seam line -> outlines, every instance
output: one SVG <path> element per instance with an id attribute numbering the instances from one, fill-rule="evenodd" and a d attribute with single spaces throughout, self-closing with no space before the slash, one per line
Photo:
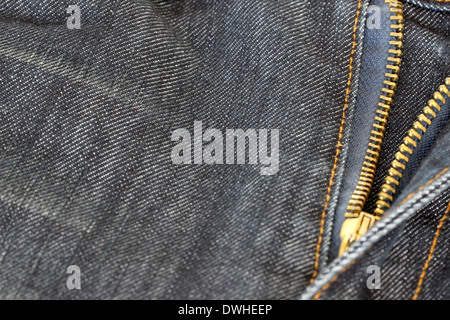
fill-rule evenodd
<path id="1" fill-rule="evenodd" d="M 353 37 L 352 48 L 349 61 L 349 72 L 345 94 L 344 106 L 339 130 L 338 138 L 332 171 L 331 172 L 331 176 L 329 180 L 327 189 L 326 200 L 321 216 L 319 234 L 318 240 L 317 240 L 314 264 L 314 270 L 310 282 L 312 284 L 318 273 L 320 254 L 321 245 L 323 241 L 324 228 L 325 224 L 326 212 L 328 208 L 329 203 L 331 199 L 331 189 L 334 182 L 340 151 L 341 151 L 343 134 L 343 128 L 345 124 L 346 112 L 349 102 L 349 98 L 350 90 L 353 74 L 353 64 L 354 56 L 356 45 L 356 38 L 357 26 L 361 10 L 362 0 L 358 0 L 357 10 L 353 28 Z"/>
<path id="2" fill-rule="evenodd" d="M 433 257 L 434 252 L 440 233 L 445 221 L 449 216 L 450 206 L 450 201 L 444 215 L 441 219 L 437 228 L 436 233 L 431 246 L 430 249 L 427 259 L 422 269 L 422 270 L 414 295 L 412 299 L 417 300 L 423 286 L 423 282 L 425 277 L 431 261 Z"/>
<path id="3" fill-rule="evenodd" d="M 363 253 L 361 256 L 357 257 L 350 262 L 347 266 L 340 270 L 338 274 L 337 274 L 317 292 L 312 299 L 313 300 L 318 300 L 326 290 L 328 290 L 333 282 L 334 282 L 338 279 L 340 275 L 346 271 L 352 266 L 361 258 L 365 255 Z M 410 198 L 416 194 L 418 192 L 424 189 L 424 188 L 432 183 L 445 173 L 450 169 L 450 167 L 448 167 L 444 169 L 433 178 L 430 180 L 424 185 L 420 187 L 414 192 L 410 193 L 407 198 Z M 450 203 L 449 206 L 448 210 L 450 210 Z M 404 201 L 400 202 L 403 203 Z"/>

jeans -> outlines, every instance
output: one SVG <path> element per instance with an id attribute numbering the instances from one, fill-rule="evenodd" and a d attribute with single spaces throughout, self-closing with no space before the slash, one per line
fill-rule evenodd
<path id="1" fill-rule="evenodd" d="M 407 170 L 390 210 L 360 239 L 339 257 L 339 230 L 364 157 L 385 68 L 389 23 L 382 11 L 380 29 L 368 29 L 369 5 L 385 6 L 384 1 L 354 0 L 102 0 L 0 0 L 0 231 L 0 299 L 450 299 L 450 261 L 448 205 L 450 198 L 450 104 L 447 100 Z M 403 4 L 404 32 L 401 68 L 372 189 L 381 189 L 395 153 L 417 116 L 450 74 L 450 3 L 424 0 L 404 0 Z M 231 129 L 279 130 L 279 171 L 272 175 L 261 175 L 258 165 L 249 164 L 250 153 L 241 164 L 172 163 L 171 154 L 176 143 L 170 136 L 181 127 L 192 134 L 195 121 L 224 133 Z M 77 265 L 81 271 L 81 290 L 70 290 L 66 285 L 68 266 Z M 366 284 L 368 266 L 381 267 L 381 289 L 372 291 Z M 77 5 L 80 10 L 80 28 L 68 28 L 68 5 Z M 368 197 L 367 210 L 375 208 L 375 197 Z"/>

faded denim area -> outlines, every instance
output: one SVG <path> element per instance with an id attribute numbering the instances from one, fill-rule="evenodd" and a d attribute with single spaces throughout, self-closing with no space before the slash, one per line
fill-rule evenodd
<path id="1" fill-rule="evenodd" d="M 315 269 L 316 250 L 326 248 L 327 242 L 320 240 L 322 218 L 335 159 L 348 79 L 357 8 L 368 6 L 352 0 L 330 1 L 277 1 L 233 0 L 141 1 L 136 0 L 82 1 L 45 0 L 41 1 L 0 1 L 0 202 L 0 298 L 138 298 L 253 298 L 297 298 L 306 287 Z M 195 120 L 202 121 L 204 128 L 264 128 L 280 130 L 280 171 L 274 176 L 260 176 L 259 167 L 248 165 L 174 165 L 171 161 L 171 132 L 179 128 L 192 129 Z M 71 264 L 81 268 L 81 290 L 69 291 L 66 286 L 66 269 Z M 81 30 L 68 30 L 66 7 L 77 3 L 81 9 Z M 352 75 L 356 78 L 358 68 L 355 62 Z"/>

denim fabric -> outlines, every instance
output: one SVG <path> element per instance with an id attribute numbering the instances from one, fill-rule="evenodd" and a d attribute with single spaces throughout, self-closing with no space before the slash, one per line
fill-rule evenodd
<path id="1" fill-rule="evenodd" d="M 440 11 L 420 10 L 413 6 L 406 4 L 404 8 L 405 24 L 403 59 L 399 81 L 389 119 L 373 189 L 380 190 L 397 149 L 416 118 L 438 87 L 450 73 L 449 63 L 450 49 L 450 40 L 449 16 Z M 350 140 L 343 181 L 339 193 L 339 200 L 335 214 L 333 238 L 330 259 L 337 257 L 339 242 L 339 233 L 348 202 L 352 193 L 356 186 L 369 137 L 383 78 L 385 71 L 384 67 L 387 53 L 385 34 L 389 35 L 390 30 L 383 30 L 387 23 L 382 20 L 381 29 L 365 29 L 364 36 L 362 65 L 355 116 L 352 120 L 351 135 L 359 138 Z M 430 128 L 409 162 L 398 190 L 401 191 L 407 184 L 421 162 L 426 156 L 436 137 L 450 116 L 450 110 L 444 108 Z M 377 192 L 373 192 L 366 205 L 367 212 L 372 212 L 375 204 Z M 377 1 L 370 1 L 371 5 L 383 6 Z M 383 20 L 386 14 L 381 14 Z"/>
<path id="2" fill-rule="evenodd" d="M 316 280 L 302 295 L 302 299 L 413 299 L 416 294 L 418 299 L 449 299 L 450 287 L 449 274 L 450 250 L 447 244 L 449 240 L 450 163 L 450 124 L 447 124 L 427 157 L 412 180 L 383 219 L 371 229 L 366 235 L 339 258 L 330 263 Z M 381 266 L 381 290 L 367 290 L 366 281 L 369 275 L 366 268 L 371 265 Z M 422 284 L 419 289 L 418 283 L 422 277 Z"/>
<path id="3" fill-rule="evenodd" d="M 402 67 L 400 71 L 398 87 L 387 128 L 376 176 L 373 189 L 379 189 L 393 159 L 396 149 L 416 118 L 433 94 L 450 74 L 450 22 L 449 13 L 425 9 L 407 4 L 404 7 L 405 28 Z M 369 211 L 374 207 L 375 198 L 371 197 L 366 206 Z M 448 114 L 450 110 L 442 112 Z M 427 137 L 436 136 L 436 133 Z"/>
<path id="4" fill-rule="evenodd" d="M 450 177 L 447 171 L 403 204 L 401 200 L 449 166 L 449 129 L 438 129 L 390 214 L 338 260 L 329 251 L 338 244 L 332 235 L 340 195 L 347 194 L 345 165 L 361 147 L 351 149 L 348 145 L 364 146 L 367 138 L 355 133 L 361 124 L 356 122 L 369 82 L 366 43 L 372 40 L 365 29 L 369 0 L 292 0 L 276 1 L 248 0 L 0 0 L 0 227 L 0 299 L 276 299 L 319 298 L 410 298 L 414 293 L 413 283 L 419 280 L 436 230 L 449 199 Z M 405 0 L 405 51 L 396 105 L 380 173 L 380 180 L 406 129 L 449 72 L 449 4 L 432 1 Z M 193 133 L 194 121 L 202 121 L 205 128 L 278 129 L 280 133 L 279 173 L 269 176 L 260 175 L 259 168 L 252 165 L 175 165 L 171 160 L 171 132 L 182 127 Z M 432 265 L 424 278 L 420 298 L 448 298 L 448 249 L 444 245 L 449 238 L 448 221 L 443 225 Z M 383 265 L 385 292 L 369 292 L 361 284 L 366 277 L 364 266 L 375 263 Z M 81 290 L 68 290 L 66 269 L 70 264 L 81 267 Z M 67 6 L 75 4 L 81 8 L 81 29 L 67 29 Z M 412 249 L 406 253 L 401 250 L 405 245 Z M 371 67 L 378 75 L 378 63 Z"/>
<path id="5" fill-rule="evenodd" d="M 358 139 L 350 138 L 348 142 L 348 154 L 346 157 L 345 165 L 343 162 L 344 171 L 341 185 L 339 191 L 339 200 L 335 210 L 335 217 L 333 223 L 333 237 L 329 254 L 331 259 L 335 258 L 338 254 L 340 241 L 339 235 L 342 224 L 344 222 L 347 205 L 353 192 L 356 187 L 362 166 L 366 155 L 366 149 L 372 127 L 373 120 L 376 115 L 376 108 L 386 72 L 385 67 L 388 54 L 390 35 L 390 19 L 389 4 L 382 0 L 369 1 L 371 6 L 376 6 L 380 8 L 380 24 L 379 28 L 370 28 L 366 27 L 364 30 L 364 40 L 362 44 L 361 70 L 359 78 L 358 94 L 356 100 L 355 114 L 349 121 L 348 131 L 351 131 L 351 137 L 358 137 Z"/>
<path id="6" fill-rule="evenodd" d="M 352 37 L 357 4 L 350 0 L 330 4 L 322 1 L 79 1 L 83 19 L 80 31 L 66 28 L 66 7 L 72 0 L 20 1 L 0 1 L 0 141 L 1 239 L 0 298 L 296 298 L 308 284 L 314 269 L 320 222 L 335 154 L 348 74 L 348 57 L 352 48 Z M 280 130 L 280 170 L 277 175 L 263 177 L 255 167 L 247 165 L 174 165 L 171 161 L 171 131 L 180 128 L 192 129 L 194 120 L 202 120 L 205 128 L 275 128 Z M 66 287 L 66 267 L 78 264 L 82 273 L 82 290 L 69 291 Z"/>
<path id="7" fill-rule="evenodd" d="M 305 290 L 301 297 L 307 299 L 449 299 L 450 286 L 449 276 L 450 251 L 448 245 L 449 223 L 447 210 L 450 198 L 450 176 L 448 171 L 450 167 L 450 127 L 448 121 L 450 114 L 450 101 L 447 101 L 438 117 L 428 129 L 406 169 L 391 209 L 386 212 L 384 218 L 347 252 L 327 265 L 313 284 Z M 448 12 L 448 4 L 438 4 L 432 1 L 406 1 L 404 8 L 405 25 L 403 55 L 398 84 L 391 111 L 375 179 L 373 190 L 379 190 L 383 182 L 398 147 L 427 102 L 450 73 L 450 16 Z M 381 271 L 381 290 L 369 290 L 366 284 L 369 275 L 367 268 L 373 265 L 379 266 Z M 369 213 L 373 210 L 376 199 L 376 193 L 372 193 L 366 209 Z"/>

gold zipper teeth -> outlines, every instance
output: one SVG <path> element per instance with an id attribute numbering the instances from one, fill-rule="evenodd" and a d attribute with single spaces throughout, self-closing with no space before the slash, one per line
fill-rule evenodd
<path id="1" fill-rule="evenodd" d="M 387 62 L 386 67 L 385 78 L 377 106 L 376 115 L 373 123 L 368 146 L 356 189 L 353 193 L 346 211 L 346 217 L 357 217 L 362 210 L 371 191 L 380 154 L 393 97 L 397 86 L 398 74 L 400 70 L 403 42 L 403 32 L 404 28 L 403 23 L 403 6 L 401 2 L 397 0 L 384 0 L 389 4 L 390 10 L 390 37 Z"/>
<path id="2" fill-rule="evenodd" d="M 399 147 L 399 151 L 395 154 L 395 158 L 392 162 L 384 183 L 381 188 L 381 191 L 378 195 L 378 199 L 374 212 L 377 216 L 381 216 L 390 206 L 393 200 L 393 197 L 396 192 L 396 186 L 400 185 L 400 180 L 412 154 L 428 128 L 441 110 L 442 105 L 446 103 L 446 99 L 450 99 L 450 77 L 445 79 L 445 84 L 440 86 L 438 91 L 434 93 L 433 97 L 423 109 L 421 114 L 417 118 L 413 125 L 413 128 L 409 130 L 407 136 L 403 138 L 403 142 Z"/>

